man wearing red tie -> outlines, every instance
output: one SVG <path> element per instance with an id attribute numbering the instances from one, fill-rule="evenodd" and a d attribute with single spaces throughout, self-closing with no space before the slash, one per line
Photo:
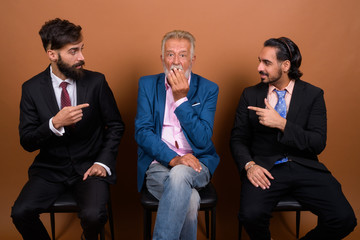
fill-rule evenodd
<path id="1" fill-rule="evenodd" d="M 33 151 L 40 150 L 29 170 L 29 179 L 23 188 L 12 209 L 11 216 L 16 227 L 24 239 L 49 240 L 49 236 L 38 215 L 46 210 L 61 194 L 69 189 L 73 192 L 80 209 L 79 215 L 83 231 L 82 237 L 88 240 L 98 239 L 98 234 L 107 220 L 106 207 L 109 196 L 109 183 L 115 183 L 116 176 L 115 167 L 118 146 L 124 130 L 124 126 L 113 95 L 107 83 L 103 74 L 82 69 L 84 63 L 83 49 L 84 45 L 81 27 L 66 20 L 56 19 L 44 23 L 39 33 L 45 50 L 50 61 L 50 66 L 43 72 L 35 76 L 23 84 L 20 108 L 20 121 L 19 128 L 21 144 L 26 151 Z"/>

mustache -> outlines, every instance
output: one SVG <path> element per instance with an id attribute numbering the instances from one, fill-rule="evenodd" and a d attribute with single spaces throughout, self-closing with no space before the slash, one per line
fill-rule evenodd
<path id="1" fill-rule="evenodd" d="M 269 76 L 268 73 L 262 72 L 264 71 L 259 71 L 259 74 L 267 76 Z"/>
<path id="2" fill-rule="evenodd" d="M 178 64 L 180 65 L 172 65 L 170 68 L 170 70 L 173 70 L 175 68 L 183 70 L 183 69 L 182 65 Z"/>
<path id="3" fill-rule="evenodd" d="M 76 67 L 85 65 L 85 61 L 81 60 L 80 61 L 72 66 L 72 67 L 76 68 Z"/>

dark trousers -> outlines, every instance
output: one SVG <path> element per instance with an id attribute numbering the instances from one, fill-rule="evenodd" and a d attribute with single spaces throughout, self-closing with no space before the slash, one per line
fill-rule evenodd
<path id="1" fill-rule="evenodd" d="M 107 215 L 106 206 L 109 196 L 109 184 L 99 177 L 90 177 L 83 182 L 82 176 L 74 176 L 65 182 L 51 182 L 39 177 L 31 177 L 25 185 L 19 195 L 12 208 L 11 216 L 16 227 L 22 236 L 24 240 L 51 240 L 38 215 L 51 206 L 60 195 L 69 188 L 73 191 L 80 210 L 79 216 L 84 235 L 87 240 L 98 240 L 98 235 L 101 229 L 107 221 Z"/>
<path id="2" fill-rule="evenodd" d="M 309 208 L 311 212 L 318 216 L 318 223 L 316 227 L 308 233 L 302 239 L 311 240 L 336 240 L 341 239 L 348 235 L 353 230 L 356 225 L 356 219 L 352 208 L 343 194 L 339 182 L 328 172 L 321 171 L 303 166 L 295 162 L 291 161 L 289 162 L 275 165 L 270 171 L 275 180 L 270 180 L 271 184 L 270 189 L 264 190 L 253 186 L 244 174 L 242 181 L 239 220 L 243 225 L 252 240 L 271 240 L 269 225 L 272 210 L 283 195 L 287 194 L 291 194 L 303 205 Z"/>

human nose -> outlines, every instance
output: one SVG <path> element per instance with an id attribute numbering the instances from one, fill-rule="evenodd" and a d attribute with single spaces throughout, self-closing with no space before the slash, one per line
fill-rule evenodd
<path id="1" fill-rule="evenodd" d="M 179 55 L 176 54 L 174 55 L 173 64 L 177 65 L 181 62 L 180 61 Z"/>
<path id="2" fill-rule="evenodd" d="M 80 50 L 78 56 L 78 58 L 79 62 L 80 60 L 84 61 L 84 59 L 85 59 L 83 54 Z"/>
<path id="3" fill-rule="evenodd" d="M 258 72 L 263 71 L 264 67 L 263 69 L 263 64 L 261 62 L 259 63 L 257 68 Z"/>

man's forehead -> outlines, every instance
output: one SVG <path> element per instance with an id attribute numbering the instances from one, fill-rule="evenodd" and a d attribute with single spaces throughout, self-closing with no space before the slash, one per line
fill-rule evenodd
<path id="1" fill-rule="evenodd" d="M 168 39 L 165 43 L 165 48 L 167 49 L 176 48 L 180 49 L 179 48 L 186 50 L 188 50 L 189 49 L 191 44 L 189 40 L 184 38 L 179 39 L 177 38 L 170 38 L 172 39 Z"/>
<path id="2" fill-rule="evenodd" d="M 84 42 L 82 41 L 78 41 L 80 42 L 70 43 L 65 45 L 62 49 L 67 50 L 77 48 L 82 48 L 84 46 Z"/>
<path id="3" fill-rule="evenodd" d="M 272 60 L 273 61 L 277 59 L 276 54 L 276 48 L 274 47 L 264 47 L 260 52 L 259 57 L 258 55 L 259 60 L 264 60 L 264 59 L 268 60 Z"/>

